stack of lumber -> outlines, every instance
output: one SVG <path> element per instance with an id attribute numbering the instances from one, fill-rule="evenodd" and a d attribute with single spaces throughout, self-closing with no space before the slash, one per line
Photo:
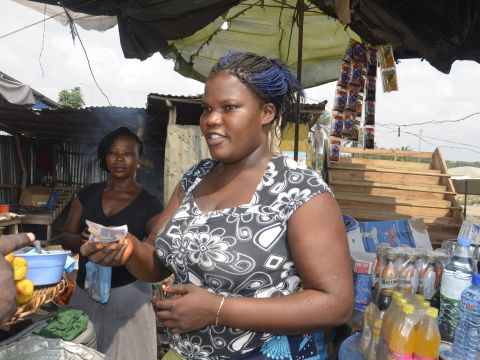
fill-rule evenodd
<path id="1" fill-rule="evenodd" d="M 463 219 L 461 208 L 456 201 L 456 193 L 445 163 L 438 148 L 433 152 L 424 152 L 378 149 L 367 150 L 342 147 L 341 152 L 340 162 L 326 162 L 325 172 L 327 179 L 343 212 L 361 221 L 421 218 L 426 224 L 433 247 L 439 247 L 443 240 L 456 238 Z"/>

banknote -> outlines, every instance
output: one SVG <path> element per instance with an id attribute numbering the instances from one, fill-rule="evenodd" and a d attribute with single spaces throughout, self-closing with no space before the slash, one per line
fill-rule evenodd
<path id="1" fill-rule="evenodd" d="M 107 227 L 91 221 L 87 220 L 86 221 L 90 234 L 89 241 L 99 241 L 105 244 L 122 240 L 125 238 L 128 232 L 128 226 L 124 225 L 115 227 Z"/>

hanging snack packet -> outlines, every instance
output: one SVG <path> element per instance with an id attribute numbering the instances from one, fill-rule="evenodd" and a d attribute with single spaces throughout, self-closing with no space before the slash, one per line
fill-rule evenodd
<path id="1" fill-rule="evenodd" d="M 375 101 L 376 95 L 376 77 L 374 76 L 367 76 L 366 79 L 366 100 L 369 101 Z"/>
<path id="2" fill-rule="evenodd" d="M 367 149 L 374 149 L 374 126 L 368 125 L 367 124 L 364 128 L 364 148 Z"/>
<path id="3" fill-rule="evenodd" d="M 341 137 L 342 136 L 343 128 L 343 115 L 342 113 L 334 112 L 333 115 L 331 132 L 331 136 L 337 137 Z"/>
<path id="4" fill-rule="evenodd" d="M 346 110 L 353 111 L 354 113 L 357 109 L 357 104 L 359 97 L 359 89 L 357 88 L 349 88 L 348 91 L 348 95 L 347 99 Z"/>
<path id="5" fill-rule="evenodd" d="M 355 86 L 360 87 L 362 82 L 363 68 L 363 64 L 358 62 L 354 62 L 352 65 L 352 69 L 350 83 L 351 86 Z"/>
<path id="6" fill-rule="evenodd" d="M 356 142 L 358 142 L 359 137 L 359 133 L 360 129 L 359 121 L 356 120 L 353 128 L 352 133 L 349 138 L 349 140 Z"/>
<path id="7" fill-rule="evenodd" d="M 388 69 L 384 69 L 381 71 L 383 90 L 384 94 L 385 92 L 398 91 L 398 84 L 397 80 L 396 69 L 394 68 L 390 68 Z"/>
<path id="8" fill-rule="evenodd" d="M 377 48 L 375 47 L 369 46 L 367 52 L 367 76 L 376 76 L 377 68 Z"/>
<path id="9" fill-rule="evenodd" d="M 380 48 L 380 65 L 381 69 L 383 69 L 395 67 L 395 62 L 394 57 L 393 50 L 391 45 L 382 45 Z"/>
<path id="10" fill-rule="evenodd" d="M 375 102 L 373 101 L 366 101 L 365 104 L 365 125 L 375 125 Z"/>
<path id="11" fill-rule="evenodd" d="M 338 82 L 338 86 L 342 87 L 343 88 L 347 88 L 350 81 L 350 75 L 351 67 L 350 63 L 344 62 L 343 62 L 341 66 L 341 70 L 340 75 Z"/>
<path id="12" fill-rule="evenodd" d="M 329 140 L 329 160 L 331 161 L 338 162 L 339 160 L 340 154 L 341 140 L 340 138 L 330 137 Z"/>
<path id="13" fill-rule="evenodd" d="M 350 111 L 346 111 L 344 114 L 343 123 L 343 130 L 342 135 L 348 138 L 352 136 L 354 128 L 355 122 L 355 113 Z"/>
<path id="14" fill-rule="evenodd" d="M 359 95 L 357 103 L 356 114 L 357 119 L 360 118 L 361 118 L 363 109 L 363 96 L 361 95 Z"/>
<path id="15" fill-rule="evenodd" d="M 336 91 L 335 98 L 334 110 L 342 112 L 344 111 L 346 106 L 347 100 L 347 91 L 341 88 L 337 87 Z"/>
<path id="16" fill-rule="evenodd" d="M 353 61 L 360 62 L 358 63 L 364 64 L 366 60 L 365 55 L 366 50 L 364 45 L 354 40 L 350 40 L 350 42 L 352 49 L 352 57 Z"/>
<path id="17" fill-rule="evenodd" d="M 351 62 L 353 58 L 353 54 L 352 41 L 350 41 L 345 51 L 344 55 L 342 59 L 343 62 Z"/>

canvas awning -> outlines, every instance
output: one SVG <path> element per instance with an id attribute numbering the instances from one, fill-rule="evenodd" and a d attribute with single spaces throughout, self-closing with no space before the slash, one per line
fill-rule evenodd
<path id="1" fill-rule="evenodd" d="M 29 85 L 20 82 L 0 72 L 0 106 L 8 108 L 28 108 L 35 104 L 35 99 L 32 90 Z"/>

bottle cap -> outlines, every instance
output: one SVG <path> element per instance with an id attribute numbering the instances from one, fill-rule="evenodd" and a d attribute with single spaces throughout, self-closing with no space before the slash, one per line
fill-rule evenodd
<path id="1" fill-rule="evenodd" d="M 401 309 L 403 306 L 403 305 L 407 304 L 407 300 L 404 298 L 400 298 L 396 299 L 396 301 L 397 307 L 398 305 Z"/>
<path id="2" fill-rule="evenodd" d="M 402 309 L 403 313 L 408 314 L 413 314 L 414 310 L 414 306 L 411 304 L 405 304 Z"/>
<path id="3" fill-rule="evenodd" d="M 415 296 L 414 296 L 416 300 L 419 300 L 417 301 L 421 302 L 425 300 L 425 296 L 422 294 L 415 294 Z"/>
<path id="4" fill-rule="evenodd" d="M 401 298 L 403 297 L 403 293 L 399 292 L 401 291 L 395 290 L 392 293 L 392 298 L 396 300 L 396 299 Z"/>
<path id="5" fill-rule="evenodd" d="M 431 305 L 429 301 L 424 301 L 421 303 L 422 307 L 424 307 L 426 309 L 430 307 L 430 305 Z"/>
<path id="6" fill-rule="evenodd" d="M 460 237 L 462 238 L 458 238 L 457 243 L 458 241 L 458 245 L 463 246 L 469 246 L 471 245 L 471 241 L 467 238 Z"/>
<path id="7" fill-rule="evenodd" d="M 428 307 L 430 308 L 427 308 L 425 313 L 426 315 L 427 316 L 435 318 L 439 317 L 438 316 L 438 309 L 433 307 Z"/>
<path id="8" fill-rule="evenodd" d="M 480 285 L 480 274 L 478 274 L 474 273 L 472 276 L 472 284 L 475 285 Z"/>

